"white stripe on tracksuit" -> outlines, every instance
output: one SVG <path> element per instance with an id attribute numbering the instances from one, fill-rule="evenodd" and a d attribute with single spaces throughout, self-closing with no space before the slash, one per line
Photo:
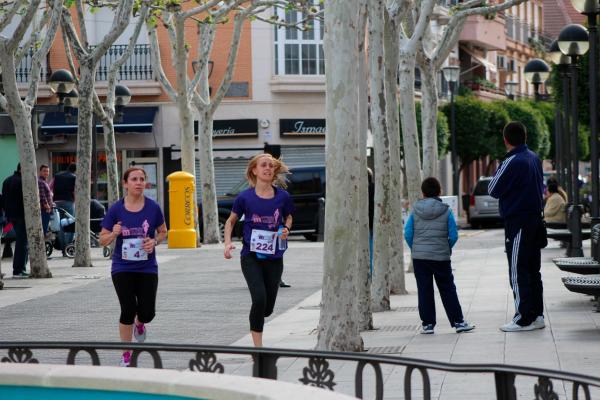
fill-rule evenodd
<path id="1" fill-rule="evenodd" d="M 491 182 L 489 183 L 488 192 L 488 194 L 492 192 L 500 177 L 503 174 L 511 160 L 517 155 L 515 154 L 510 157 L 503 162 L 502 165 L 495 175 Z"/>
<path id="2" fill-rule="evenodd" d="M 513 246 L 510 267 L 511 271 L 511 281 L 514 294 L 515 310 L 515 316 L 511 322 L 517 323 L 521 319 L 521 315 L 519 311 L 520 299 L 517 270 L 518 256 L 521 237 L 522 230 L 519 230 L 515 236 L 513 240 Z"/>

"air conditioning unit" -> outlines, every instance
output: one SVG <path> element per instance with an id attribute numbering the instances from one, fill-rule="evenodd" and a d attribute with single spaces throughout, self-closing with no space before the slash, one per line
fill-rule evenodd
<path id="1" fill-rule="evenodd" d="M 42 144 L 46 144 L 50 145 L 55 144 L 63 144 L 67 142 L 67 137 L 63 134 L 56 134 L 54 135 L 39 135 L 39 143 Z"/>
<path id="2" fill-rule="evenodd" d="M 497 58 L 497 68 L 503 70 L 507 69 L 507 61 L 504 55 L 498 55 Z"/>

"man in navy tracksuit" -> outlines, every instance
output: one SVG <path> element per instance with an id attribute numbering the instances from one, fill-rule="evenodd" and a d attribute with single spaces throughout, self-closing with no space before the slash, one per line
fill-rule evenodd
<path id="1" fill-rule="evenodd" d="M 526 331 L 545 328 L 543 313 L 543 288 L 540 271 L 541 265 L 541 256 L 537 233 L 542 223 L 543 197 L 543 181 L 542 164 L 538 156 L 526 147 L 526 128 L 519 122 L 509 122 L 503 130 L 504 142 L 508 151 L 489 185 L 488 191 L 491 196 L 499 199 L 500 213 L 504 220 L 505 232 L 505 245 L 509 268 L 509 281 L 513 291 L 515 306 L 515 314 L 513 320 L 499 328 L 506 332 Z"/>

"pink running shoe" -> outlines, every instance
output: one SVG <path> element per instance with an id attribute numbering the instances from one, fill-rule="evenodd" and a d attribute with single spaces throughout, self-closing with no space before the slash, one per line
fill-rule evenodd
<path id="1" fill-rule="evenodd" d="M 143 343 L 146 339 L 146 330 L 144 322 L 139 324 L 134 324 L 134 336 L 135 340 L 139 343 Z"/>
<path id="2" fill-rule="evenodd" d="M 131 352 L 129 351 L 125 351 L 122 355 L 120 362 L 120 366 L 123 367 L 128 367 L 130 366 L 131 358 Z"/>

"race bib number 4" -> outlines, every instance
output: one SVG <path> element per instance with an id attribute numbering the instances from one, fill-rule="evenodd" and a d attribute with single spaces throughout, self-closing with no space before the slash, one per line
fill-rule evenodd
<path id="1" fill-rule="evenodd" d="M 132 261 L 139 261 L 148 260 L 148 255 L 146 251 L 142 248 L 143 242 L 143 238 L 133 238 L 131 239 L 124 239 L 122 247 L 122 259 Z"/>
<path id="2" fill-rule="evenodd" d="M 277 232 L 253 229 L 251 234 L 250 251 L 263 254 L 271 254 L 271 255 L 275 253 L 275 247 L 277 236 Z"/>

